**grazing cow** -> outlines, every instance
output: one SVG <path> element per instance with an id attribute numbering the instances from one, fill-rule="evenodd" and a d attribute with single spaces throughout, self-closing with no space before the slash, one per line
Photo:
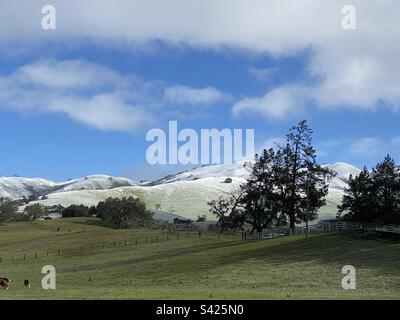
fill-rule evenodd
<path id="1" fill-rule="evenodd" d="M 0 287 L 3 289 L 8 290 L 9 288 L 9 287 L 11 280 L 7 278 L 0 278 Z"/>
<path id="2" fill-rule="evenodd" d="M 27 279 L 25 279 L 24 282 L 24 287 L 29 288 L 30 288 L 30 281 Z"/>

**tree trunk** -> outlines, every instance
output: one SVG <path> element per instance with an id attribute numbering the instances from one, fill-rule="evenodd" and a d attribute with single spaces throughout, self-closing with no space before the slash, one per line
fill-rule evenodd
<path id="1" fill-rule="evenodd" d="M 307 238 L 308 237 L 309 227 L 308 220 L 306 220 L 306 226 L 305 237 Z"/>
<path id="2" fill-rule="evenodd" d="M 290 234 L 294 234 L 295 232 L 295 215 L 293 214 L 291 214 L 289 218 L 290 218 Z"/>
<path id="3" fill-rule="evenodd" d="M 291 195 L 290 206 L 289 210 L 291 211 L 290 216 L 290 232 L 292 235 L 295 231 L 295 211 L 296 183 L 297 173 L 298 159 L 299 156 L 298 153 L 299 146 L 297 142 L 296 141 L 295 148 L 295 156 L 292 171 L 293 169 L 292 175 L 292 179 L 291 184 L 292 182 L 291 191 Z"/>

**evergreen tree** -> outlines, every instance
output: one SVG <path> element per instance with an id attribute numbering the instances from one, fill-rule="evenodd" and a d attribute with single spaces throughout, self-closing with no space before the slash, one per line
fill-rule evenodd
<path id="1" fill-rule="evenodd" d="M 354 177 L 350 175 L 347 188 L 343 196 L 341 205 L 338 206 L 339 212 L 338 216 L 343 217 L 347 219 L 364 223 L 372 222 L 377 217 L 376 195 L 374 191 L 374 184 L 370 173 L 365 167 L 358 176 Z"/>
<path id="2" fill-rule="evenodd" d="M 304 178 L 302 182 L 301 189 L 305 191 L 301 195 L 299 210 L 297 218 L 298 220 L 306 223 L 306 230 L 308 234 L 308 222 L 318 219 L 318 211 L 321 207 L 326 205 L 326 197 L 328 193 L 328 189 L 329 185 L 326 181 L 327 174 L 333 175 L 333 173 L 329 172 L 313 161 L 312 161 L 307 164 L 307 169 L 305 172 Z"/>
<path id="3" fill-rule="evenodd" d="M 288 217 L 291 230 L 293 230 L 297 222 L 307 222 L 311 219 L 315 218 L 317 210 L 324 205 L 324 198 L 327 194 L 328 182 L 334 176 L 334 172 L 320 166 L 316 160 L 316 151 L 312 144 L 312 131 L 309 127 L 306 120 L 302 120 L 297 126 L 291 128 L 286 140 L 286 146 L 281 146 L 277 154 L 277 159 L 275 168 L 277 173 L 276 186 L 280 193 L 280 201 L 283 214 Z"/>
<path id="4" fill-rule="evenodd" d="M 256 231 L 259 233 L 264 229 L 270 226 L 275 222 L 277 222 L 280 210 L 280 205 L 277 192 L 275 187 L 276 181 L 275 165 L 276 157 L 275 153 L 273 149 L 264 150 L 262 155 L 256 157 L 256 161 L 254 165 L 251 177 L 248 180 L 246 184 L 241 187 L 243 194 L 241 201 L 244 209 L 244 221 L 252 226 L 252 231 Z"/>
<path id="5" fill-rule="evenodd" d="M 392 223 L 400 223 L 400 170 L 393 160 L 388 154 L 383 161 L 375 166 L 370 173 L 365 167 L 357 177 L 350 177 L 349 182 L 349 186 L 346 190 L 342 200 L 342 204 L 338 206 L 339 212 L 339 216 L 363 223 L 373 222 Z"/>
<path id="6" fill-rule="evenodd" d="M 399 214 L 400 202 L 400 172 L 393 159 L 388 154 L 383 161 L 375 166 L 372 171 L 372 178 L 374 187 L 376 212 L 378 213 L 378 219 L 392 218 Z"/>

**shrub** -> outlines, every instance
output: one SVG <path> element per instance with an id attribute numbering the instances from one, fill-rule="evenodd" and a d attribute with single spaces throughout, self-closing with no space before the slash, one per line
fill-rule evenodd
<path id="1" fill-rule="evenodd" d="M 109 198 L 104 201 L 99 203 L 96 209 L 97 216 L 105 222 L 117 228 L 147 227 L 149 227 L 153 221 L 152 213 L 147 210 L 145 204 L 137 198 L 130 197 L 128 198 L 124 197 L 122 198 Z"/>
<path id="2" fill-rule="evenodd" d="M 48 211 L 46 207 L 40 204 L 36 203 L 37 204 L 28 205 L 30 206 L 25 207 L 24 211 L 26 215 L 31 219 L 29 220 L 35 220 L 48 214 Z"/>
<path id="3" fill-rule="evenodd" d="M 16 202 L 5 198 L 1 198 L 0 201 L 0 223 L 4 222 L 15 221 L 21 218 L 19 214 L 18 213 L 18 206 Z"/>
<path id="4" fill-rule="evenodd" d="M 76 217 L 85 217 L 89 216 L 89 208 L 83 205 L 72 205 L 62 210 L 62 216 L 63 218 Z"/>

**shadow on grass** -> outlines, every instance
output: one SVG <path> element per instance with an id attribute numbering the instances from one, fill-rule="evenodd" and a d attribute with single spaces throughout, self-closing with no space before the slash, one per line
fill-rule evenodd
<path id="1" fill-rule="evenodd" d="M 103 222 L 102 220 L 93 218 L 81 218 L 78 220 L 73 220 L 74 218 L 62 218 L 64 221 L 72 224 L 83 225 L 95 226 L 100 227 L 107 227 L 105 228 L 111 227 Z M 70 220 L 68 219 L 72 219 Z"/>
<path id="2" fill-rule="evenodd" d="M 184 247 L 153 247 L 156 252 L 137 252 L 142 256 L 120 258 L 116 260 L 97 264 L 91 264 L 74 268 L 69 268 L 64 271 L 88 271 L 103 268 L 112 268 L 125 265 L 151 264 L 162 270 L 162 263 L 166 262 L 174 266 L 174 274 L 196 274 L 205 269 L 222 267 L 226 265 L 239 264 L 251 260 L 255 263 L 260 262 L 287 265 L 294 263 L 307 263 L 312 262 L 316 264 L 344 265 L 349 264 L 359 267 L 376 269 L 378 271 L 397 273 L 400 267 L 400 241 L 391 237 L 368 233 L 357 233 L 350 233 L 315 235 L 311 235 L 307 239 L 302 236 L 285 237 L 276 239 L 256 241 L 215 241 L 206 243 L 202 242 L 197 243 L 193 242 Z M 196 265 L 196 268 L 188 269 L 189 265 Z"/>
<path id="3" fill-rule="evenodd" d="M 258 259 L 274 263 L 286 264 L 312 261 L 321 264 L 336 264 L 343 265 L 350 264 L 361 267 L 372 268 L 388 272 L 398 272 L 400 265 L 400 242 L 398 237 L 389 236 L 375 233 L 353 232 L 347 232 L 339 234 L 327 234 L 307 237 L 307 239 L 297 235 L 295 241 L 286 241 L 274 246 L 264 246 L 257 248 L 251 249 L 239 255 L 241 259 Z M 228 256 L 225 260 L 226 263 L 233 263 L 237 261 L 237 256 Z"/>

